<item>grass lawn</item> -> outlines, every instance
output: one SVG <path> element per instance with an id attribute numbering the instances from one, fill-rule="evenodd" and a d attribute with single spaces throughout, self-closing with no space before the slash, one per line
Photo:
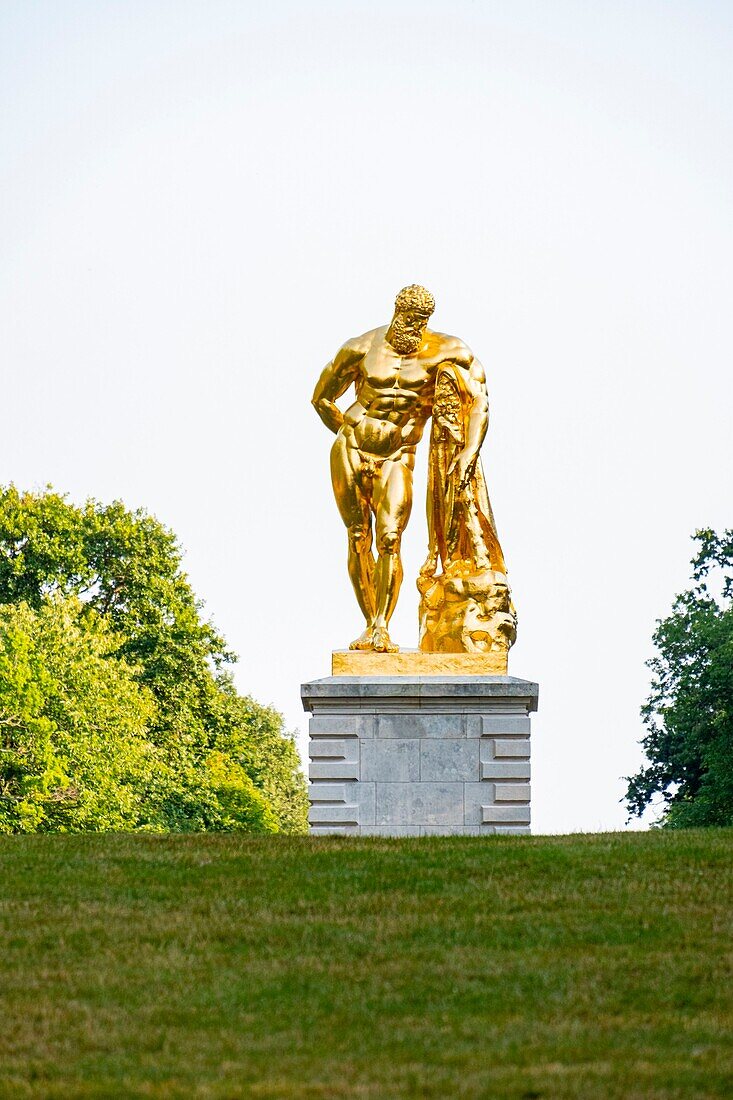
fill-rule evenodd
<path id="1" fill-rule="evenodd" d="M 0 838 L 0 1097 L 286 1098 L 401 1097 L 631 1098 L 733 1096 L 732 1003 L 733 830 L 524 838 L 347 839 L 102 836 Z"/>

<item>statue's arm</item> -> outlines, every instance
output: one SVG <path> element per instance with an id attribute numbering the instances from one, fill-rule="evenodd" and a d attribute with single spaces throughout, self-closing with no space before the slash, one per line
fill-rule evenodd
<path id="1" fill-rule="evenodd" d="M 483 366 L 474 356 L 468 370 L 468 388 L 473 397 L 473 401 L 469 417 L 466 440 L 464 448 L 471 458 L 475 459 L 479 451 L 487 432 L 489 420 L 489 407 L 485 373 Z"/>
<path id="2" fill-rule="evenodd" d="M 483 366 L 466 345 L 459 343 L 451 357 L 461 372 L 472 400 L 463 450 L 454 459 L 451 469 L 457 468 L 459 485 L 463 488 L 473 474 L 480 448 L 486 435 L 489 421 L 489 407 L 485 373 Z"/>
<path id="3" fill-rule="evenodd" d="M 338 432 L 344 420 L 343 414 L 335 403 L 357 378 L 359 365 L 364 356 L 364 350 L 354 342 L 347 342 L 339 351 L 331 362 L 326 365 L 317 382 L 311 402 L 322 421 L 333 433 Z"/>

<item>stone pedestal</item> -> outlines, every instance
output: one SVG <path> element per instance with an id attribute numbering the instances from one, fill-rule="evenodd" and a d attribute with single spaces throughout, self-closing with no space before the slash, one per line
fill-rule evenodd
<path id="1" fill-rule="evenodd" d="M 513 677 L 465 675 L 399 676 L 333 676 L 301 685 L 303 708 L 310 713 L 310 826 L 312 835 L 332 834 L 410 836 L 437 835 L 526 834 L 530 832 L 530 712 L 537 710 L 538 684 Z"/>

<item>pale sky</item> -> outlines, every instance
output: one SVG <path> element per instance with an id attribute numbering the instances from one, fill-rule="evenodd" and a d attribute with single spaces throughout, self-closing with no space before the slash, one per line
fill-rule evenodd
<path id="1" fill-rule="evenodd" d="M 5 0 L 1 3 L 0 288 L 4 404 L 1 481 L 145 507 L 179 534 L 192 585 L 240 658 L 238 688 L 280 709 L 305 746 L 299 684 L 330 672 L 330 654 L 362 629 L 346 572 L 346 538 L 332 498 L 327 465 L 332 438 L 308 404 L 316 377 L 344 339 L 388 321 L 395 292 L 411 281 L 429 286 L 438 301 L 433 327 L 462 337 L 486 366 L 492 415 L 483 461 L 521 623 L 509 673 L 540 682 L 540 709 L 533 722 L 533 830 L 540 833 L 623 828 L 623 779 L 641 763 L 639 707 L 648 692 L 652 630 L 686 582 L 694 528 L 731 526 L 733 166 L 733 5 L 700 0 L 352 2 Z M 404 542 L 405 582 L 391 633 L 404 647 L 417 645 L 417 571 L 425 553 L 424 439 L 413 516 Z"/>

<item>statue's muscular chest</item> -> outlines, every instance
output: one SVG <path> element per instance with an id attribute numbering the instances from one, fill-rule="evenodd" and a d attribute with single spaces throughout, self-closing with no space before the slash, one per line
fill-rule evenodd
<path id="1" fill-rule="evenodd" d="M 370 349 L 361 364 L 361 388 L 374 395 L 385 395 L 389 393 L 402 393 L 406 396 L 426 398 L 434 384 L 436 365 L 434 360 L 418 356 L 400 356 L 387 346 Z"/>

